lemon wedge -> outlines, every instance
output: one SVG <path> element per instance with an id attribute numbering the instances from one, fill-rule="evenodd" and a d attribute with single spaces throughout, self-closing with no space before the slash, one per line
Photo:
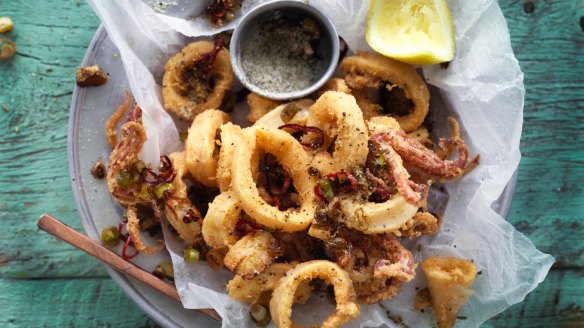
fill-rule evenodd
<path id="1" fill-rule="evenodd" d="M 454 29 L 450 11 L 445 0 L 372 0 L 368 14 L 366 28 L 366 41 L 376 51 L 388 57 L 411 64 L 420 65 L 427 65 L 450 61 L 454 56 Z"/>

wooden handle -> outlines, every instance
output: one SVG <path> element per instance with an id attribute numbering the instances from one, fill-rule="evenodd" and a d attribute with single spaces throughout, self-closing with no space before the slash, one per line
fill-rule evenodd
<path id="1" fill-rule="evenodd" d="M 38 227 L 43 230 L 76 247 L 106 263 L 118 271 L 133 277 L 143 282 L 171 298 L 181 303 L 178 292 L 174 286 L 163 281 L 133 264 L 127 261 L 107 248 L 96 242 L 89 237 L 71 228 L 48 214 L 43 214 L 38 222 Z M 198 311 L 218 321 L 222 319 L 213 309 L 198 309 Z"/>

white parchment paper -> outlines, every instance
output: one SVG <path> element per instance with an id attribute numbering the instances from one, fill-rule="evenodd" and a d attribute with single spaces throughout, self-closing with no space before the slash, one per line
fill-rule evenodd
<path id="1" fill-rule="evenodd" d="M 496 0 L 448 0 L 456 32 L 456 56 L 446 70 L 436 65 L 423 68 L 423 72 L 432 89 L 432 111 L 445 111 L 458 117 L 471 154 L 481 154 L 481 165 L 463 179 L 447 184 L 448 201 L 441 231 L 436 235 L 423 237 L 409 244 L 418 263 L 428 256 L 452 256 L 473 259 L 481 272 L 473 286 L 476 292 L 459 314 L 468 318 L 457 322 L 457 327 L 475 327 L 512 305 L 520 301 L 544 279 L 554 259 L 538 251 L 524 235 L 517 231 L 491 208 L 516 170 L 520 159 L 519 145 L 522 127 L 524 90 L 523 75 L 511 49 L 509 33 L 504 18 Z M 180 148 L 177 129 L 171 118 L 163 109 L 161 101 L 161 82 L 165 62 L 195 37 L 208 36 L 236 25 L 237 20 L 219 29 L 212 29 L 205 18 L 196 18 L 205 8 L 207 1 L 173 1 L 163 9 L 149 2 L 123 0 L 87 0 L 102 21 L 110 37 L 119 49 L 132 93 L 142 110 L 148 139 L 140 158 L 156 165 L 160 154 L 167 154 Z M 225 271 L 215 272 L 204 264 L 188 265 L 182 260 L 182 241 L 168 237 L 167 244 L 175 269 L 175 281 L 184 306 L 188 308 L 215 308 L 222 317 L 222 327 L 250 327 L 248 306 L 231 300 L 225 291 L 225 285 L 233 275 Z M 374 305 L 361 306 L 361 317 L 346 326 L 353 327 L 399 326 L 387 316 L 400 317 L 408 327 L 429 327 L 435 321 L 430 313 L 422 313 L 413 309 L 416 287 L 425 287 L 423 274 L 419 268 L 415 281 L 404 286 L 401 294 L 393 300 Z M 364 38 L 364 27 L 370 1 L 333 0 L 311 0 L 310 4 L 324 11 L 331 19 L 352 50 L 369 50 Z M 331 309 L 330 305 L 313 297 L 310 305 L 300 309 L 298 317 L 307 320 Z M 259 3 L 268 1 L 245 0 L 239 17 Z"/>

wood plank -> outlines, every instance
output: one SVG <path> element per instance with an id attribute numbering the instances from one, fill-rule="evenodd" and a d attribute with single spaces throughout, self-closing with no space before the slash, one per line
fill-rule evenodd
<path id="1" fill-rule="evenodd" d="M 482 327 L 486 328 L 491 327 L 519 327 L 540 328 L 556 327 L 569 328 L 584 327 L 584 283 L 584 276 L 581 270 L 560 270 L 556 269 L 551 271 L 546 280 L 521 303 L 517 304 L 490 320 Z"/>
<path id="2" fill-rule="evenodd" d="M 555 256 L 559 266 L 584 267 L 584 258 L 581 251 L 584 243 L 584 229 L 581 224 L 584 211 L 584 194 L 579 181 L 584 181 L 584 146 L 584 136 L 581 132 L 584 128 L 584 80 L 581 69 L 584 65 L 584 34 L 579 24 L 580 17 L 584 16 L 584 8 L 581 1 L 529 1 L 535 4 L 534 13 L 526 13 L 523 7 L 526 1 L 499 1 L 509 25 L 513 48 L 525 74 L 526 98 L 524 114 L 524 125 L 521 143 L 523 157 L 519 169 L 518 181 L 509 220 L 519 230 L 526 234 L 538 248 Z"/>
<path id="3" fill-rule="evenodd" d="M 16 42 L 18 53 L 10 62 L 0 62 L 0 107 L 6 106 L 8 112 L 0 110 L 0 186 L 0 218 L 2 225 L 0 232 L 0 276 L 19 277 L 56 277 L 92 275 L 101 276 L 106 274 L 98 262 L 65 244 L 37 230 L 36 223 L 41 213 L 49 212 L 57 216 L 76 229 L 82 230 L 71 191 L 67 161 L 67 136 L 68 114 L 76 69 L 99 23 L 98 19 L 86 4 L 57 1 L 0 1 L 0 14 L 12 17 L 16 28 L 8 35 Z"/>
<path id="4" fill-rule="evenodd" d="M 0 327 L 10 328 L 19 327 L 158 327 L 153 321 L 143 314 L 139 308 L 129 299 L 123 293 L 112 280 L 95 278 L 85 279 L 22 280 L 12 280 L 0 279 L 0 307 L 2 311 L 0 318 Z"/>

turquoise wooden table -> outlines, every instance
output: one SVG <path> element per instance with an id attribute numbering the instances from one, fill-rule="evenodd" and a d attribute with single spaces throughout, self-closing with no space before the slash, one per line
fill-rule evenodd
<path id="1" fill-rule="evenodd" d="M 36 221 L 41 213 L 51 213 L 76 229 L 82 230 L 72 193 L 67 164 L 67 125 L 75 72 L 100 21 L 83 1 L 48 1 L 0 0 L 0 16 L 11 16 L 16 29 L 7 35 L 17 43 L 18 51 L 12 60 L 0 64 L 0 327 L 149 327 L 156 326 L 111 280 L 100 263 L 81 252 L 37 230 Z M 509 221 L 532 240 L 539 249 L 555 256 L 557 261 L 545 281 L 521 303 L 514 306 L 486 323 L 484 327 L 584 327 L 584 186 L 584 27 L 584 0 L 501 0 L 500 4 L 507 19 L 515 53 L 525 74 L 526 95 L 525 118 L 521 147 L 523 155 Z"/>

